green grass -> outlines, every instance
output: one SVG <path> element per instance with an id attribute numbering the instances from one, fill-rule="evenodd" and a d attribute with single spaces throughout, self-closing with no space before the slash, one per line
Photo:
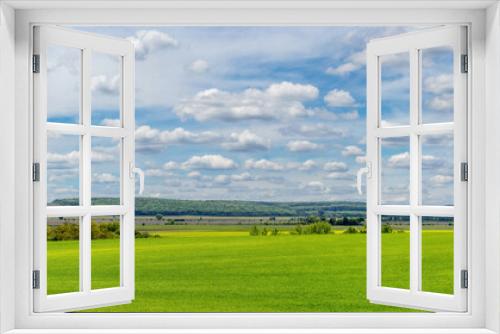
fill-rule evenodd
<path id="1" fill-rule="evenodd" d="M 411 310 L 372 304 L 366 298 L 366 234 L 342 234 L 338 231 L 328 235 L 309 235 L 249 236 L 248 230 L 221 230 L 214 229 L 158 231 L 162 238 L 136 239 L 136 298 L 131 304 L 103 308 L 92 311 L 99 312 L 398 312 Z M 439 292 L 448 292 L 452 283 L 452 246 L 453 234 L 451 230 L 424 230 L 423 235 L 423 261 L 424 289 Z M 76 241 L 49 242 L 49 294 L 78 290 L 78 246 Z M 404 286 L 408 279 L 408 254 L 404 251 L 409 245 L 408 231 L 383 235 L 383 255 L 390 255 L 386 248 L 392 249 L 392 255 L 383 258 L 383 282 L 392 286 Z M 93 282 L 100 282 L 100 287 L 115 285 L 118 270 L 117 253 L 119 240 L 93 240 Z M 94 270 L 95 265 L 102 269 Z"/>

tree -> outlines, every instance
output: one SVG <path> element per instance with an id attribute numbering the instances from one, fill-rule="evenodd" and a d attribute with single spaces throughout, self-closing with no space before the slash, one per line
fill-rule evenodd
<path id="1" fill-rule="evenodd" d="M 163 215 L 162 214 L 158 214 L 155 216 L 156 220 L 161 221 L 163 220 Z"/>

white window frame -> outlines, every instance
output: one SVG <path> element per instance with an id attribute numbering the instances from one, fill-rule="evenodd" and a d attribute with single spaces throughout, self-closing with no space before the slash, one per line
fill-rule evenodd
<path id="1" fill-rule="evenodd" d="M 39 274 L 39 288 L 34 290 L 34 300 L 33 304 L 35 312 L 80 310 L 79 309 L 128 303 L 134 299 L 134 257 L 135 229 L 134 158 L 135 154 L 134 75 L 134 45 L 128 40 L 75 31 L 61 27 L 43 26 L 35 26 L 34 31 L 34 52 L 40 58 L 39 73 L 33 76 L 34 92 L 34 123 L 34 161 L 39 164 L 40 180 L 33 184 L 34 204 L 33 232 L 34 236 L 33 267 Z M 47 49 L 51 44 L 81 50 L 81 93 L 78 124 L 67 124 L 47 122 L 47 93 L 48 89 L 47 68 Z M 48 217 L 79 217 L 79 265 L 79 291 L 68 293 L 47 295 L 47 221 Z M 79 204 L 75 206 L 47 206 L 47 131 L 59 134 L 76 135 L 80 137 L 80 159 L 79 164 L 80 187 Z M 91 225 L 92 217 L 111 215 L 120 216 L 120 264 L 120 286 L 103 289 L 92 289 L 91 278 Z M 120 59 L 120 127 L 99 126 L 91 124 L 92 100 L 90 83 L 92 64 L 92 57 L 94 52 L 112 55 Z M 120 203 L 116 205 L 91 205 L 91 195 L 92 138 L 119 138 L 120 174 L 119 191 Z"/>
<path id="2" fill-rule="evenodd" d="M 467 163 L 467 89 L 468 73 L 462 73 L 462 56 L 467 54 L 467 28 L 460 26 L 447 26 L 427 29 L 373 40 L 368 43 L 367 51 L 367 165 L 371 169 L 367 183 L 367 255 L 368 259 L 367 272 L 367 294 L 370 301 L 381 304 L 410 307 L 427 310 L 444 310 L 462 312 L 467 310 L 467 290 L 462 285 L 461 270 L 467 270 L 467 182 L 461 179 L 461 163 Z M 422 230 L 421 219 L 426 216 L 453 217 L 453 294 L 445 294 L 422 291 Z M 436 47 L 448 47 L 453 53 L 453 93 L 454 99 L 453 122 L 422 123 L 422 69 L 421 51 Z M 453 196 L 454 202 L 452 206 L 426 205 L 422 204 L 422 135 L 453 134 Z M 410 229 L 409 256 L 409 289 L 386 287 L 381 285 L 382 269 L 382 252 L 381 217 L 384 215 L 408 216 Z M 407 53 L 409 64 L 409 92 L 408 109 L 409 121 L 408 125 L 382 125 L 381 98 L 381 56 Z M 387 138 L 408 138 L 410 159 L 409 166 L 409 199 L 406 205 L 382 204 L 382 140 Z"/>
<path id="3" fill-rule="evenodd" d="M 232 4 L 221 1 L 160 2 L 156 1 L 75 1 L 64 5 L 58 1 L 33 1 L 11 0 L 0 4 L 0 86 L 6 112 L 0 123 L 0 151 L 6 163 L 0 165 L 0 183 L 5 186 L 0 193 L 0 332 L 29 333 L 55 332 L 74 333 L 110 333 L 112 329 L 129 329 L 128 333 L 150 332 L 154 329 L 162 329 L 166 332 L 194 332 L 256 333 L 260 332 L 329 333 L 352 332 L 363 333 L 485 333 L 500 332 L 500 212 L 497 208 L 500 201 L 500 178 L 496 172 L 500 156 L 500 132 L 496 127 L 500 120 L 500 93 L 500 22 L 498 5 L 496 1 L 384 1 L 320 1 L 236 1 Z M 295 314 L 34 314 L 32 306 L 31 273 L 32 263 L 32 227 L 33 213 L 31 173 L 32 141 L 32 77 L 30 73 L 31 33 L 33 24 L 165 25 L 279 25 L 406 25 L 411 24 L 466 24 L 470 26 L 469 47 L 471 57 L 468 126 L 470 137 L 468 145 L 470 173 L 468 213 L 471 233 L 468 237 L 468 256 L 471 262 L 467 313 L 405 314 L 372 313 L 336 314 L 304 313 Z"/>

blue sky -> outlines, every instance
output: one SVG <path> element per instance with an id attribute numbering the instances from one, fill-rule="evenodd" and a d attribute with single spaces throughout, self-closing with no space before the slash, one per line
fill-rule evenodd
<path id="1" fill-rule="evenodd" d="M 409 28 L 351 27 L 78 27 L 82 30 L 131 39 L 136 47 L 136 164 L 147 172 L 145 196 L 187 199 L 228 199 L 274 201 L 306 201 L 365 200 L 354 190 L 355 172 L 364 165 L 366 101 L 365 46 L 370 39 L 398 34 Z M 53 92 L 49 89 L 49 121 L 74 122 L 78 97 L 78 58 L 64 50 L 55 50 L 49 62 L 49 88 L 52 80 Z M 93 58 L 92 87 L 92 123 L 102 125 L 112 125 L 116 123 L 119 87 L 117 60 L 105 55 Z M 449 79 L 438 77 L 448 70 L 442 65 L 450 62 L 445 50 L 437 50 L 428 57 L 424 74 L 433 80 L 426 87 L 423 104 L 429 111 L 429 121 L 449 120 Z M 93 143 L 93 196 L 112 196 L 117 193 L 116 141 L 105 143 L 98 138 Z M 407 97 L 404 93 L 404 83 L 408 76 L 404 60 L 393 57 L 384 79 L 388 84 L 382 95 L 386 102 L 382 113 L 389 125 L 405 121 Z M 74 164 L 63 170 L 59 163 L 75 149 L 56 139 L 49 151 L 54 172 L 49 191 L 49 200 L 78 195 L 78 174 Z M 405 178 L 406 147 L 392 143 L 383 154 L 389 179 L 386 188 L 387 198 L 398 203 L 405 202 L 408 185 Z M 443 189 L 432 192 L 428 200 L 449 203 L 449 167 L 446 162 L 434 165 L 428 179 Z M 443 147 L 443 140 L 427 140 L 426 149 L 430 157 Z"/>

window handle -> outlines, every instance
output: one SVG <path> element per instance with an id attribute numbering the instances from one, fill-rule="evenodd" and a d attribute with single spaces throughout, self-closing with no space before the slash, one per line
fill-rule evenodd
<path id="1" fill-rule="evenodd" d="M 357 173 L 357 182 L 356 184 L 358 193 L 361 195 L 363 194 L 362 189 L 362 177 L 365 173 L 367 178 L 371 177 L 371 163 L 367 162 L 366 165 L 366 167 L 360 168 Z"/>
<path id="2" fill-rule="evenodd" d="M 130 176 L 133 180 L 137 174 L 139 177 L 139 195 L 142 195 L 144 191 L 145 174 L 144 174 L 143 170 L 134 166 L 135 165 L 131 163 L 130 166 Z"/>

